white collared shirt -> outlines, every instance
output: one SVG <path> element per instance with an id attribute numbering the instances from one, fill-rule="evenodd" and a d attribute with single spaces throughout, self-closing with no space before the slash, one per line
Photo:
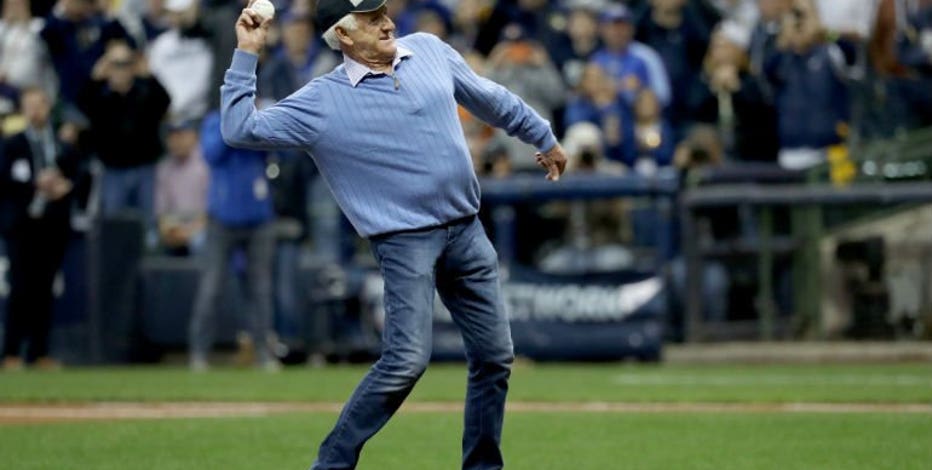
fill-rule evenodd
<path id="1" fill-rule="evenodd" d="M 349 79 L 354 88 L 368 75 L 381 75 L 385 73 L 375 71 L 344 54 L 344 66 Z M 393 70 L 400 63 L 403 58 L 413 55 L 412 51 L 400 45 L 396 49 L 396 53 L 392 64 Z"/>

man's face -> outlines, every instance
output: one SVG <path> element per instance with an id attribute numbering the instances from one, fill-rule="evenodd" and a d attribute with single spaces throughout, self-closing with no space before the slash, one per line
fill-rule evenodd
<path id="1" fill-rule="evenodd" d="M 618 50 L 626 48 L 631 41 L 633 36 L 633 27 L 628 21 L 608 21 L 601 24 L 600 30 L 602 39 L 605 46 L 611 50 Z"/>
<path id="2" fill-rule="evenodd" d="M 366 61 L 380 62 L 389 61 L 395 56 L 397 46 L 395 42 L 395 25 L 387 14 L 387 10 L 384 6 L 376 11 L 363 13 L 355 13 L 358 26 L 355 30 L 345 32 L 352 42 L 350 50 L 353 54 Z"/>
<path id="3" fill-rule="evenodd" d="M 166 140 L 166 145 L 168 152 L 172 158 L 179 161 L 186 161 L 194 151 L 198 145 L 198 135 L 196 131 L 192 129 L 177 129 L 169 133 Z"/>
<path id="4" fill-rule="evenodd" d="M 663 11 L 675 11 L 680 10 L 684 7 L 685 1 L 683 0 L 651 0 L 650 4 L 651 3 L 654 8 Z"/>
<path id="5" fill-rule="evenodd" d="M 135 77 L 136 58 L 134 52 L 126 45 L 121 44 L 112 46 L 107 55 L 110 73 L 109 80 L 111 87 L 121 89 L 129 86 L 134 81 Z"/>
<path id="6" fill-rule="evenodd" d="M 313 38 L 313 29 L 309 21 L 299 20 L 287 23 L 282 26 L 282 42 L 285 48 L 289 51 L 306 51 Z"/>
<path id="7" fill-rule="evenodd" d="M 32 127 L 44 127 L 48 122 L 51 109 L 51 104 L 44 92 L 34 90 L 26 93 L 21 97 L 21 110 L 23 115 Z"/>
<path id="8" fill-rule="evenodd" d="M 598 31 L 598 20 L 594 14 L 586 10 L 581 9 L 577 9 L 570 12 L 568 19 L 567 28 L 567 32 L 570 37 L 574 39 L 579 39 L 592 38 L 596 36 Z"/>

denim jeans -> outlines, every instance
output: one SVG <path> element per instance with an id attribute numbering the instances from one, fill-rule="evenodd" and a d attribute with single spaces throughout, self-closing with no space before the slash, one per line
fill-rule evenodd
<path id="1" fill-rule="evenodd" d="M 462 468 L 469 470 L 501 469 L 504 465 L 500 447 L 505 402 L 513 355 L 512 340 L 500 290 L 497 256 L 477 217 L 469 217 L 438 227 L 374 237 L 370 241 L 385 282 L 385 321 L 381 357 L 362 380 L 345 406 L 334 428 L 322 444 L 312 470 L 352 469 L 356 467 L 360 451 L 367 440 L 381 429 L 403 402 L 427 367 L 431 352 L 433 303 L 436 289 L 460 330 L 464 340 L 468 370 Z"/>
<path id="2" fill-rule="evenodd" d="M 116 215 L 128 209 L 136 209 L 147 222 L 153 216 L 154 208 L 154 195 L 155 165 L 144 165 L 139 167 L 125 168 L 106 168 L 103 175 L 101 187 L 101 208 L 103 215 L 108 217 Z"/>

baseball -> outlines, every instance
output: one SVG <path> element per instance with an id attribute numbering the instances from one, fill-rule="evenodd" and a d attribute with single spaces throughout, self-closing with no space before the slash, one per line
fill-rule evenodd
<path id="1" fill-rule="evenodd" d="M 250 7 L 253 11 L 265 19 L 270 19 L 274 17 L 275 13 L 275 8 L 273 4 L 268 0 L 256 0 Z"/>

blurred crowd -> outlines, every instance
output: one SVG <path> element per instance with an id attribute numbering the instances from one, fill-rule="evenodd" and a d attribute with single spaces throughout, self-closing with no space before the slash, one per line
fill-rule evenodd
<path id="1" fill-rule="evenodd" d="M 855 137 L 874 138 L 932 124 L 932 0 L 389 0 L 399 37 L 419 30 L 435 34 L 456 47 L 479 73 L 506 86 L 552 122 L 571 158 L 571 171 L 652 176 L 662 171 L 733 162 L 765 162 L 796 170 L 816 166 Z M 343 223 L 309 159 L 286 153 L 269 154 L 228 148 L 219 136 L 219 89 L 236 42 L 233 25 L 246 2 L 228 0 L 3 0 L 0 21 L 0 122 L 2 126 L 2 226 L 11 258 L 38 259 L 34 247 L 64 246 L 65 240 L 48 236 L 49 226 L 79 228 L 90 217 L 139 217 L 148 225 L 148 250 L 171 256 L 201 255 L 207 262 L 191 328 L 195 365 L 201 367 L 210 342 L 205 330 L 229 264 L 241 265 L 260 315 L 253 331 L 268 331 L 274 278 L 293 276 L 299 246 L 310 240 L 316 255 L 339 263 L 347 251 Z M 260 108 L 278 101 L 343 61 L 338 52 L 328 49 L 315 32 L 312 0 L 277 0 L 270 43 L 260 58 L 257 102 Z M 485 125 L 463 109 L 460 117 L 478 174 L 496 179 L 535 168 L 532 148 Z M 40 264 L 11 259 L 11 311 L 51 301 L 43 289 L 16 289 L 17 285 L 50 284 L 65 248 L 44 249 Z M 23 321 L 5 343 L 7 357 L 45 323 Z M 35 340 L 34 359 L 46 356 L 44 342 Z"/>

